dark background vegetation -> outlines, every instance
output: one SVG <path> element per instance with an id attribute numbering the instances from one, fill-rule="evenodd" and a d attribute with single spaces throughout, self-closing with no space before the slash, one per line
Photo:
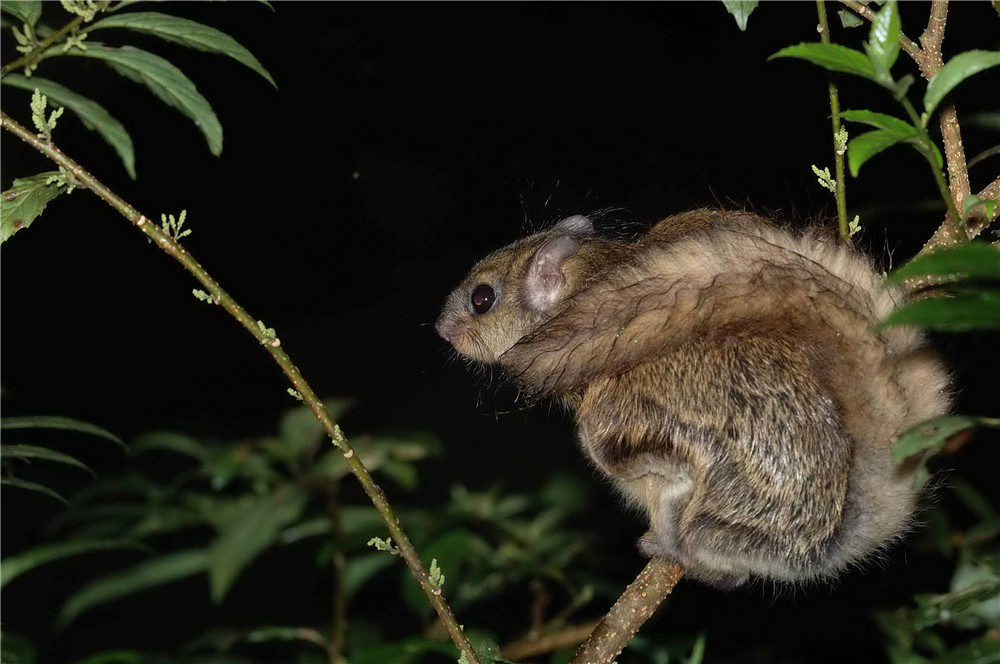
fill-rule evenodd
<path id="1" fill-rule="evenodd" d="M 148 216 L 188 209 L 187 247 L 235 298 L 272 327 L 319 394 L 356 396 L 360 406 L 343 423 L 347 432 L 390 427 L 423 428 L 443 437 L 445 455 L 422 465 L 422 490 L 388 497 L 393 503 L 441 504 L 453 483 L 531 492 L 556 470 L 586 477 L 598 498 L 586 521 L 598 532 L 610 579 L 624 586 L 642 564 L 631 544 L 643 529 L 588 466 L 572 439 L 570 422 L 557 408 L 525 410 L 501 382 L 478 380 L 430 327 L 445 296 L 477 258 L 526 232 L 567 215 L 607 209 L 606 224 L 636 231 L 670 213 L 703 205 L 747 206 L 794 220 L 833 216 L 832 197 L 817 185 L 809 165 L 832 165 L 825 72 L 798 61 L 766 61 L 781 46 L 816 39 L 813 3 L 763 4 L 742 34 L 720 3 L 426 5 L 277 3 L 273 13 L 262 4 L 183 4 L 155 7 L 218 27 L 248 46 L 274 75 L 279 92 L 234 62 L 158 42 L 152 47 L 186 72 L 212 104 L 226 130 L 223 158 L 213 159 L 192 123 L 96 62 L 68 58 L 48 60 L 38 71 L 100 101 L 130 129 L 136 145 L 138 182 L 130 182 L 110 148 L 67 114 L 54 134 L 59 145 Z M 80 191 L 58 198 L 35 224 L 2 249 L 3 414 L 61 414 L 88 420 L 128 437 L 153 428 L 170 428 L 228 440 L 272 431 L 281 412 L 292 405 L 283 377 L 254 341 L 222 312 L 192 298 L 193 280 L 93 195 Z M 850 573 L 832 589 L 747 589 L 726 595 L 684 582 L 650 632 L 708 632 L 709 661 L 879 661 L 881 640 L 867 614 L 875 607 L 905 603 L 915 590 L 943 590 L 951 572 L 897 546 L 886 563 Z M 41 644 L 49 662 L 114 645 L 170 650 L 211 624 L 317 623 L 327 612 L 328 573 L 291 563 L 291 553 L 278 551 L 254 563 L 220 607 L 208 607 L 203 577 L 103 606 L 78 620 L 57 640 Z M 944 216 L 930 176 L 917 153 L 897 147 L 871 161 L 847 187 L 849 207 L 863 216 L 860 243 L 887 266 L 913 255 Z M 66 586 L 97 564 L 90 560 L 39 570 L 49 588 L 15 581 L 4 593 L 4 628 L 43 640 Z M 939 338 L 958 376 L 960 412 L 995 414 L 996 339 L 981 333 Z M 39 542 L 38 523 L 59 509 L 43 497 L 4 490 L 2 554 Z M 960 3 L 951 9 L 944 53 L 997 46 L 997 16 L 987 3 Z M 988 467 L 999 458 L 984 435 L 944 464 L 997 497 Z M 51 169 L 42 157 L 4 134 L 3 187 L 16 177 Z M 955 93 L 959 113 L 986 110 L 1000 80 L 994 70 Z M 864 81 L 843 80 L 843 106 L 892 110 L 890 99 Z M 3 89 L 3 110 L 29 125 L 28 93 Z M 915 39 L 926 22 L 926 5 L 902 5 L 903 31 Z M 90 446 L 87 459 L 105 475 L 127 461 Z M 373 592 L 361 608 L 396 620 L 390 595 Z M 996 140 L 968 127 L 964 140 L 972 155 Z M 834 17 L 834 39 L 857 46 L 868 30 L 844 31 Z M 974 192 L 994 177 L 996 163 L 972 171 Z M 461 620 L 488 624 L 504 617 L 480 613 Z M 904 54 L 895 71 L 916 69 Z M 400 613 L 398 630 L 417 629 Z"/>

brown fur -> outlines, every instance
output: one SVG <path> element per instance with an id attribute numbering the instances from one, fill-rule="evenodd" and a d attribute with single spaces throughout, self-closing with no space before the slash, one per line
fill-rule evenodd
<path id="1" fill-rule="evenodd" d="M 894 467 L 890 448 L 901 431 L 948 410 L 948 375 L 918 332 L 908 328 L 871 331 L 901 300 L 901 294 L 886 287 L 865 257 L 821 233 L 784 231 L 749 213 L 697 210 L 665 219 L 634 243 L 615 243 L 579 233 L 579 224 L 571 225 L 579 250 L 561 263 L 563 281 L 550 310 L 526 308 L 527 270 L 565 229 L 555 228 L 519 241 L 481 261 L 449 299 L 437 327 L 461 354 L 504 367 L 532 397 L 560 396 L 576 411 L 579 437 L 589 456 L 650 519 L 650 531 L 641 543 L 645 551 L 681 562 L 692 575 L 720 586 L 739 585 L 750 575 L 790 581 L 833 575 L 906 531 L 915 501 L 908 471 Z M 492 283 L 500 295 L 492 311 L 478 316 L 465 304 L 473 287 Z"/>

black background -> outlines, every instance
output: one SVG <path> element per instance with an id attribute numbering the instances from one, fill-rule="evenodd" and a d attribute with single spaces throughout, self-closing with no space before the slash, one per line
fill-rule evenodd
<path id="1" fill-rule="evenodd" d="M 784 45 L 817 39 L 813 3 L 764 4 L 742 34 L 720 4 L 275 4 L 171 4 L 150 8 L 193 18 L 226 31 L 250 48 L 275 77 L 279 91 L 231 60 L 115 30 L 93 35 L 112 44 L 131 42 L 165 56 L 187 73 L 214 107 L 225 129 L 225 152 L 216 160 L 190 121 L 92 60 L 71 57 L 48 60 L 37 71 L 103 103 L 133 133 L 139 179 L 130 181 L 111 149 L 67 114 L 54 134 L 58 145 L 150 218 L 188 209 L 186 246 L 238 301 L 273 328 L 318 394 L 356 396 L 361 406 L 344 422 L 347 433 L 383 428 L 423 428 L 442 435 L 446 456 L 423 465 L 424 490 L 398 500 L 440 505 L 452 484 L 531 491 L 557 470 L 587 476 L 603 502 L 592 515 L 627 566 L 615 571 L 623 584 L 642 563 L 628 552 L 642 525 L 624 513 L 575 448 L 570 423 L 556 408 L 525 410 L 502 384 L 479 383 L 430 327 L 445 296 L 478 257 L 532 229 L 571 214 L 608 210 L 606 224 L 638 230 L 670 213 L 705 205 L 743 206 L 800 220 L 833 215 L 832 197 L 817 185 L 809 165 L 832 165 L 825 72 L 800 61 L 766 59 Z M 79 417 L 128 437 L 152 428 L 172 428 L 228 440 L 272 431 L 281 412 L 293 405 L 281 374 L 252 338 L 221 311 L 192 298 L 193 279 L 93 195 L 79 191 L 56 200 L 32 227 L 17 234 L 2 250 L 2 373 L 5 415 L 45 413 Z M 708 629 L 711 661 L 878 659 L 882 653 L 868 611 L 947 584 L 948 569 L 926 566 L 897 548 L 888 566 L 850 573 L 836 589 L 746 590 L 730 596 L 683 585 L 655 630 L 679 634 Z M 325 621 L 327 583 L 312 569 L 289 569 L 279 554 L 255 564 L 220 608 L 206 608 L 200 581 L 125 600 L 93 612 L 48 647 L 60 658 L 115 644 L 169 650 L 211 624 Z M 889 267 L 916 252 L 944 216 L 925 162 L 912 150 L 894 148 L 872 160 L 848 186 L 848 203 L 866 227 L 859 243 Z M 995 413 L 995 336 L 965 333 L 938 339 L 959 377 L 961 413 Z M 4 627 L 41 640 L 70 576 L 53 570 L 43 596 L 21 579 L 4 593 Z M 970 48 L 997 48 L 998 17 L 986 2 L 953 6 L 945 44 L 945 57 Z M 4 491 L 3 554 L 40 541 L 36 522 L 57 510 L 42 498 Z M 2 182 L 52 168 L 41 156 L 5 133 Z M 990 109 L 1000 78 L 995 71 L 980 75 L 953 95 L 961 114 Z M 897 112 L 890 98 L 863 80 L 842 80 L 842 107 Z M 996 459 L 985 436 L 946 464 L 973 480 Z M 3 88 L 3 110 L 30 125 L 27 92 Z M 925 5 L 903 5 L 903 31 L 915 39 L 927 21 Z M 968 127 L 963 136 L 970 156 L 994 143 L 995 136 Z M 834 39 L 858 47 L 868 29 L 846 31 L 832 15 Z M 995 158 L 972 171 L 974 192 L 996 177 Z M 80 449 L 104 474 L 126 462 Z M 60 24 L 60 8 L 49 3 L 43 19 Z M 904 53 L 894 71 L 917 73 Z"/>

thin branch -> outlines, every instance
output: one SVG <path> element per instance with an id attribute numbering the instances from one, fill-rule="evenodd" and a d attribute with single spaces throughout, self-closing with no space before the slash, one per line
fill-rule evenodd
<path id="1" fill-rule="evenodd" d="M 347 660 L 344 655 L 345 639 L 347 630 L 346 619 L 346 595 L 344 587 L 344 577 L 347 565 L 346 557 L 344 551 L 344 532 L 342 516 L 340 508 L 339 481 L 334 481 L 328 491 L 328 514 L 331 521 L 331 529 L 334 548 L 332 553 L 331 566 L 333 587 L 331 588 L 332 600 L 331 636 L 330 640 L 329 659 L 330 664 L 339 664 Z"/>
<path id="2" fill-rule="evenodd" d="M 78 16 L 72 20 L 37 45 L 34 49 L 0 68 L 0 78 L 9 72 L 20 67 L 37 63 L 46 49 L 63 38 L 67 34 L 77 29 L 84 20 L 84 16 Z M 112 0 L 105 0 L 98 9 L 98 13 L 105 10 Z"/>
<path id="3" fill-rule="evenodd" d="M 601 621 L 594 620 L 589 622 L 569 627 L 534 637 L 529 637 L 510 643 L 502 649 L 501 654 L 505 657 L 516 662 L 564 648 L 582 643 L 594 630 Z"/>
<path id="4" fill-rule="evenodd" d="M 302 399 L 321 423 L 334 444 L 343 454 L 345 460 L 385 523 L 399 552 L 448 631 L 452 640 L 470 664 L 478 664 L 478 657 L 438 588 L 431 585 L 427 571 L 380 488 L 348 442 L 344 434 L 290 358 L 281 347 L 280 340 L 271 330 L 261 329 L 256 320 L 217 283 L 191 255 L 153 222 L 115 194 L 95 177 L 49 142 L 44 141 L 4 113 L 0 112 L 2 127 L 33 147 L 70 173 L 81 185 L 96 194 L 146 235 L 151 241 L 176 260 L 208 291 L 214 301 L 234 317 L 267 351 L 280 367 Z"/>
<path id="5" fill-rule="evenodd" d="M 649 619 L 661 603 L 670 593 L 683 575 L 681 567 L 662 558 L 652 558 L 645 568 L 629 586 L 594 630 L 590 637 L 580 646 L 570 664 L 610 664 L 626 646 L 645 621 Z"/>
<path id="6" fill-rule="evenodd" d="M 841 122 L 838 90 L 834 81 L 832 71 L 828 75 L 828 87 L 831 111 L 834 151 L 835 174 L 836 184 L 835 189 L 838 217 L 838 227 L 841 240 L 850 243 L 851 235 L 847 216 L 846 197 L 846 174 L 844 166 L 845 156 L 845 151 L 838 138 L 841 131 Z M 825 0 L 816 0 L 817 9 L 820 25 L 820 35 L 822 43 L 830 45 L 830 37 Z"/>
<path id="7" fill-rule="evenodd" d="M 848 7 L 864 18 L 870 21 L 874 21 L 875 13 L 865 5 L 857 0 L 839 0 Z M 914 59 L 919 65 L 922 59 L 922 55 L 920 47 L 915 43 L 904 35 L 901 35 L 900 42 L 902 49 Z"/>
<path id="8" fill-rule="evenodd" d="M 966 161 L 956 109 L 949 103 L 942 106 L 939 118 L 949 178 L 948 189 L 955 209 L 960 210 L 964 199 L 971 191 Z M 929 80 L 943 66 L 942 45 L 944 40 L 948 6 L 947 0 L 933 0 L 927 27 L 920 38 L 922 49 L 905 36 L 901 36 L 901 46 L 916 62 L 924 78 Z M 937 248 L 963 242 L 981 232 L 989 223 L 983 212 L 967 229 L 963 231 L 961 218 L 949 215 L 925 245 L 921 252 L 932 251 Z M 841 2 L 869 21 L 875 16 L 871 9 L 856 0 L 841 0 Z"/>

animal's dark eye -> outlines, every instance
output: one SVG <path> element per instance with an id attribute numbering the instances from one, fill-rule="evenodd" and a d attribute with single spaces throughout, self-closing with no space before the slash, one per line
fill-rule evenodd
<path id="1" fill-rule="evenodd" d="M 496 291 L 490 286 L 485 284 L 481 284 L 474 289 L 471 295 L 471 303 L 474 311 L 478 314 L 485 314 L 491 309 L 496 300 Z"/>

